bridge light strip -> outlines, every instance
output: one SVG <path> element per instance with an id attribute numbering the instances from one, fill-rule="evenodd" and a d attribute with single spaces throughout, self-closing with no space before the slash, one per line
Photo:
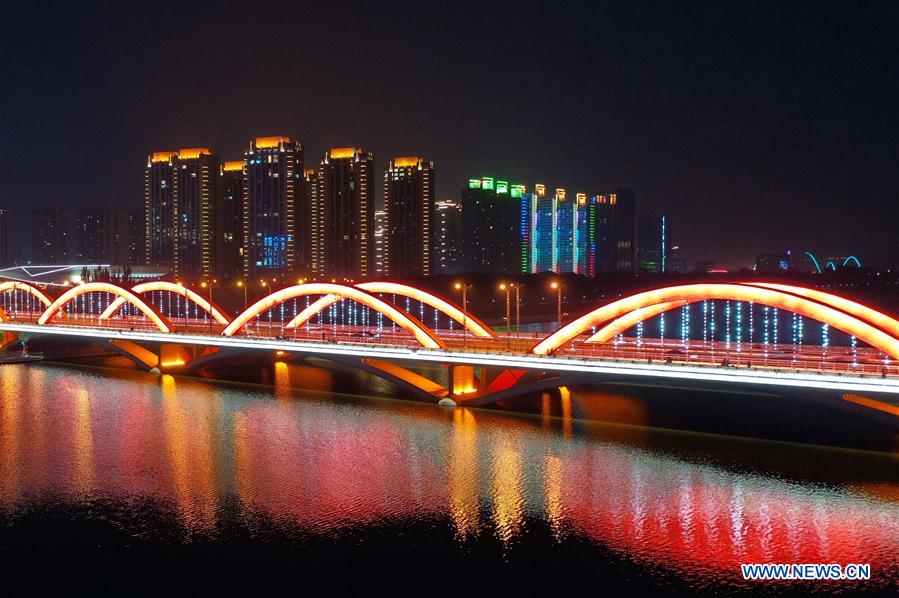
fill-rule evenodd
<path id="1" fill-rule="evenodd" d="M 201 335 L 177 334 L 177 341 L 182 344 L 248 349 L 267 351 L 285 350 L 295 354 L 340 355 L 440 363 L 452 362 L 474 365 L 632 376 L 795 387 L 899 394 L 899 378 L 850 374 L 837 375 L 782 371 L 723 368 L 718 366 L 654 364 L 635 361 L 588 359 L 549 356 L 476 353 L 443 349 L 418 349 L 380 345 L 325 343 Z M 0 323 L 0 329 L 15 333 L 26 333 L 113 339 L 126 339 L 150 342 L 171 342 L 173 337 L 166 333 L 82 328 L 59 325 L 50 327 L 30 324 Z"/>

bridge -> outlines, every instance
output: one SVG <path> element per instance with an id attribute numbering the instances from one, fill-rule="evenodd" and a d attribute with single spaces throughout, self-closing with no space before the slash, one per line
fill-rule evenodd
<path id="1" fill-rule="evenodd" d="M 0 282 L 0 350 L 17 351 L 27 348 L 89 347 L 126 356 L 142 370 L 178 374 L 248 362 L 306 362 L 319 366 L 359 370 L 386 379 L 422 400 L 481 405 L 578 383 L 644 380 L 663 384 L 691 382 L 768 392 L 806 393 L 817 390 L 838 393 L 861 405 L 895 414 L 899 390 L 899 319 L 848 298 L 804 287 L 768 282 L 676 285 L 630 295 L 600 305 L 544 334 L 494 330 L 462 306 L 429 292 L 396 282 L 366 282 L 354 285 L 316 282 L 293 285 L 272 292 L 232 315 L 212 301 L 212 293 L 165 281 L 146 282 L 128 288 L 105 282 L 81 283 L 53 296 L 37 286 L 19 281 Z M 645 323 L 673 311 L 689 317 L 690 306 L 701 302 L 704 316 L 709 302 L 726 302 L 728 322 L 735 312 L 737 334 L 698 339 L 633 336 Z M 852 340 L 848 347 L 777 342 L 777 312 L 800 318 L 819 322 L 823 331 L 839 330 Z M 772 343 L 766 315 L 764 343 L 753 338 L 753 312 L 770 309 L 775 323 Z M 750 321 L 750 334 L 740 331 L 741 316 Z"/>

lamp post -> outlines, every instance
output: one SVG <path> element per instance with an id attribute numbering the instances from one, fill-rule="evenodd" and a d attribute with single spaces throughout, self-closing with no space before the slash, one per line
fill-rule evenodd
<path id="1" fill-rule="evenodd" d="M 520 335 L 520 293 L 521 283 L 511 283 L 510 285 L 515 291 L 515 301 L 516 331 L 516 337 Z"/>
<path id="2" fill-rule="evenodd" d="M 501 291 L 505 291 L 506 301 L 506 318 L 507 330 L 506 334 L 507 340 L 507 349 L 511 349 L 511 284 L 501 283 L 499 287 Z"/>
<path id="3" fill-rule="evenodd" d="M 460 282 L 456 282 L 454 286 L 455 290 L 461 290 L 462 294 L 463 322 L 463 350 L 467 348 L 467 291 L 472 285 Z"/>
<path id="4" fill-rule="evenodd" d="M 247 295 L 247 286 L 242 280 L 238 280 L 237 282 L 237 286 L 243 288 L 244 302 L 244 311 L 246 310 L 248 306 Z"/>
<path id="5" fill-rule="evenodd" d="M 209 315 L 208 313 L 210 335 L 212 334 L 213 328 L 213 320 L 214 320 L 212 312 L 213 311 L 212 302 L 213 284 L 217 282 L 214 278 L 208 282 L 204 281 L 201 283 L 201 287 L 206 288 L 208 287 L 208 291 Z"/>
<path id="6" fill-rule="evenodd" d="M 557 281 L 553 281 L 550 286 L 554 290 L 556 290 L 557 296 L 557 321 L 560 327 L 561 326 L 562 320 L 562 287 L 561 283 Z"/>
<path id="7" fill-rule="evenodd" d="M 263 288 L 264 289 L 268 287 L 268 283 L 263 279 L 259 281 L 261 282 L 260 283 Z M 271 315 L 271 311 L 270 309 L 268 310 L 269 314 L 269 331 L 271 331 L 271 321 L 272 317 Z"/>

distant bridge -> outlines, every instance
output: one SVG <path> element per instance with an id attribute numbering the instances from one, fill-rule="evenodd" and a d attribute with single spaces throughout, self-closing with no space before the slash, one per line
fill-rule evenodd
<path id="1" fill-rule="evenodd" d="M 793 390 L 824 389 L 834 391 L 899 394 L 899 319 L 849 299 L 809 288 L 766 282 L 677 285 L 631 295 L 597 307 L 545 336 L 494 331 L 474 315 L 450 301 L 420 289 L 395 282 L 367 282 L 355 285 L 316 282 L 291 286 L 270 293 L 232 317 L 202 294 L 173 282 L 153 281 L 126 288 L 98 281 L 72 286 L 54 298 L 32 285 L 13 281 L 0 284 L 0 328 L 4 333 L 0 346 L 17 350 L 24 346 L 94 345 L 123 354 L 144 370 L 184 373 L 251 360 L 324 362 L 367 372 L 397 384 L 418 398 L 479 405 L 570 384 L 609 380 L 666 379 L 748 387 L 788 388 Z M 639 341 L 622 335 L 641 322 L 697 302 L 718 300 L 744 302 L 799 314 L 846 333 L 865 345 L 852 350 L 851 360 L 846 348 L 736 342 L 645 339 Z M 414 370 L 427 362 L 445 365 L 446 375 L 436 380 Z"/>

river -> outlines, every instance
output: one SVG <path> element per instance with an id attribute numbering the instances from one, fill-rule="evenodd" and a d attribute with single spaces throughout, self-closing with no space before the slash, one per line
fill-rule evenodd
<path id="1" fill-rule="evenodd" d="M 337 385 L 329 372 L 307 366 L 276 364 L 269 377 L 235 373 L 228 382 L 152 375 L 108 367 L 76 367 L 45 363 L 0 366 L 0 566 L 6 591 L 132 594 L 217 592 L 288 592 L 542 593 L 551 588 L 584 589 L 591 593 L 653 593 L 822 591 L 889 592 L 899 583 L 899 458 L 895 452 L 843 449 L 737 437 L 660 428 L 658 406 L 638 394 L 583 389 L 536 398 L 516 412 L 445 408 L 387 398 L 376 380 Z M 871 563 L 872 579 L 866 582 L 745 582 L 740 575 L 740 563 Z"/>

